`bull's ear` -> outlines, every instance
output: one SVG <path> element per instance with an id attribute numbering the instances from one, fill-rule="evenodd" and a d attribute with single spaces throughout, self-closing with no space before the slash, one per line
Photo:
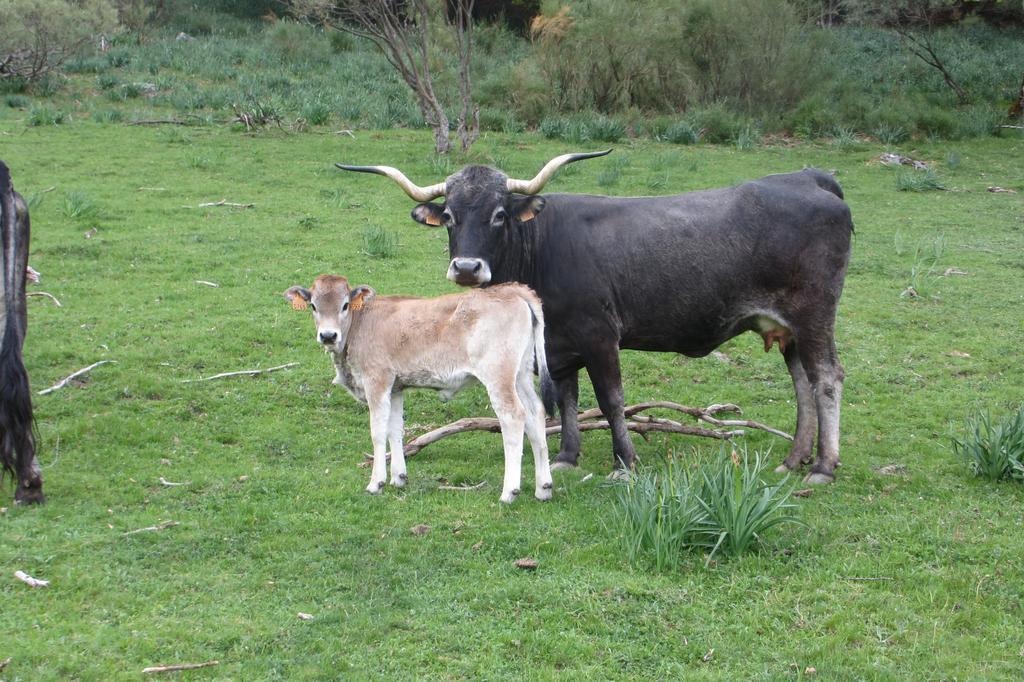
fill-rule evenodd
<path id="1" fill-rule="evenodd" d="M 422 224 L 430 226 L 442 226 L 442 214 L 444 209 L 443 205 L 428 202 L 419 204 L 412 210 L 411 215 L 414 220 Z"/>
<path id="2" fill-rule="evenodd" d="M 376 296 L 376 291 L 372 288 L 366 285 L 359 285 L 350 292 L 350 309 L 356 311 L 360 310 Z"/>
<path id="3" fill-rule="evenodd" d="M 291 302 L 292 307 L 297 310 L 302 310 L 306 309 L 311 298 L 311 292 L 303 287 L 297 286 L 293 286 L 283 293 L 284 297 Z"/>
<path id="4" fill-rule="evenodd" d="M 524 196 L 514 198 L 512 203 L 513 215 L 521 222 L 526 222 L 535 218 L 544 208 L 546 201 L 542 196 Z"/>

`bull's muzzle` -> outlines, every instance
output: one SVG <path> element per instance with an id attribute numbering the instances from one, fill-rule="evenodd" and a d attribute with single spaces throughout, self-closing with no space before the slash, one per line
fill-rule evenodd
<path id="1" fill-rule="evenodd" d="M 487 262 L 478 258 L 453 258 L 450 264 L 447 275 L 448 279 L 462 286 L 478 286 L 488 283 L 491 278 L 491 272 Z"/>

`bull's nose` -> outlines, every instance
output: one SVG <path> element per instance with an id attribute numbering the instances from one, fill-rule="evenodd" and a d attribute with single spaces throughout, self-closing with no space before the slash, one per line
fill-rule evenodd
<path id="1" fill-rule="evenodd" d="M 333 344 L 337 341 L 338 336 L 337 332 L 331 331 L 321 331 L 318 335 L 321 343 L 326 345 Z"/>
<path id="2" fill-rule="evenodd" d="M 486 261 L 478 258 L 454 258 L 451 262 L 448 274 L 449 279 L 461 285 L 476 285 L 485 284 L 490 281 L 491 275 L 490 269 Z"/>

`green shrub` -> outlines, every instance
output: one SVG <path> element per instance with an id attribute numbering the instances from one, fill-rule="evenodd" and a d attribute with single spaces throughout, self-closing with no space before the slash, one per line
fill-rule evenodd
<path id="1" fill-rule="evenodd" d="M 694 121 L 694 125 L 702 131 L 702 137 L 705 141 L 713 143 L 725 143 L 734 142 L 740 132 L 746 124 L 739 115 L 720 106 L 701 110 L 689 116 Z"/>
<path id="2" fill-rule="evenodd" d="M 92 198 L 83 192 L 71 191 L 64 195 L 62 208 L 64 216 L 71 219 L 87 220 L 96 217 L 98 213 L 98 207 Z"/>
<path id="3" fill-rule="evenodd" d="M 120 84 L 120 80 L 116 75 L 104 73 L 98 76 L 96 80 L 97 87 L 101 90 L 106 91 L 112 90 Z"/>
<path id="4" fill-rule="evenodd" d="M 935 171 L 931 169 L 922 171 L 903 168 L 899 168 L 896 172 L 895 181 L 897 191 L 921 192 L 941 190 L 946 189 Z"/>
<path id="5" fill-rule="evenodd" d="M 977 105 L 965 109 L 958 114 L 957 121 L 956 136 L 960 138 L 974 138 L 990 136 L 999 133 L 999 126 L 1004 120 L 1003 112 L 990 105 Z"/>
<path id="6" fill-rule="evenodd" d="M 565 137 L 567 126 L 565 120 L 558 118 L 546 118 L 540 122 L 540 131 L 545 138 L 552 139 L 559 139 Z"/>
<path id="7" fill-rule="evenodd" d="M 690 122 L 686 120 L 679 120 L 674 123 L 665 130 L 661 137 L 665 141 L 675 144 L 683 144 L 687 145 L 699 142 L 701 135 L 701 131 Z"/>
<path id="8" fill-rule="evenodd" d="M 762 480 L 768 464 L 758 452 L 752 458 L 745 451 L 742 456 L 733 451 L 731 458 L 723 454 L 709 461 L 686 463 L 670 457 L 655 470 L 641 471 L 617 490 L 617 506 L 620 535 L 630 561 L 635 563 L 642 558 L 650 557 L 658 571 L 677 567 L 686 551 L 696 549 L 708 552 L 707 562 L 720 553 L 734 558 L 763 543 L 766 532 L 784 523 L 802 523 L 795 514 L 796 505 L 791 502 L 792 486 L 787 484 L 787 478 L 773 485 Z"/>
<path id="9" fill-rule="evenodd" d="M 12 94 L 5 97 L 5 104 L 10 108 L 23 109 L 31 105 L 31 99 L 23 95 Z"/>
<path id="10" fill-rule="evenodd" d="M 995 423 L 987 411 L 978 413 L 967 420 L 967 434 L 962 438 L 952 437 L 954 453 L 968 468 L 973 475 L 996 481 L 1009 477 L 1024 482 L 1024 404 L 1014 413 Z"/>
<path id="11" fill-rule="evenodd" d="M 394 258 L 398 253 L 398 239 L 397 234 L 378 225 L 370 224 L 365 227 L 363 233 L 363 239 L 364 253 L 372 258 L 387 259 Z"/>
<path id="12" fill-rule="evenodd" d="M 52 108 L 46 105 L 36 105 L 31 108 L 28 118 L 28 125 L 33 126 L 56 125 L 66 122 L 67 116 L 64 111 Z"/>
<path id="13" fill-rule="evenodd" d="M 748 150 L 760 143 L 761 137 L 760 131 L 756 128 L 748 124 L 740 129 L 736 132 L 735 145 L 739 150 Z"/>
<path id="14" fill-rule="evenodd" d="M 625 126 L 619 121 L 603 116 L 597 116 L 586 123 L 589 139 L 597 141 L 608 142 L 618 142 L 625 134 Z"/>
<path id="15" fill-rule="evenodd" d="M 124 120 L 124 116 L 123 112 L 117 109 L 105 109 L 92 112 L 92 119 L 99 122 L 117 123 Z"/>
<path id="16" fill-rule="evenodd" d="M 873 134 L 879 141 L 891 147 L 900 143 L 907 139 L 907 133 L 905 129 L 899 126 L 892 126 L 883 124 L 874 129 Z"/>
<path id="17" fill-rule="evenodd" d="M 958 120 L 954 113 L 943 108 L 932 106 L 922 106 L 915 118 L 915 125 L 918 131 L 932 138 L 943 139 L 955 139 L 958 132 Z"/>
<path id="18" fill-rule="evenodd" d="M 333 107 L 318 95 L 304 104 L 300 111 L 300 116 L 310 125 L 318 126 L 328 123 L 331 119 L 333 112 Z"/>
<path id="19" fill-rule="evenodd" d="M 323 32 L 306 25 L 290 21 L 279 21 L 264 32 L 264 38 L 268 48 L 281 59 L 287 63 L 320 64 L 326 63 L 333 51 L 330 40 L 325 36 Z"/>

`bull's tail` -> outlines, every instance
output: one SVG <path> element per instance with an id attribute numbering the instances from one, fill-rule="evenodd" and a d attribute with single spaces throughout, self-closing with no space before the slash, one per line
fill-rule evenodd
<path id="1" fill-rule="evenodd" d="M 545 326 L 541 302 L 534 294 L 524 298 L 531 310 L 534 340 L 534 352 L 537 369 L 540 379 L 541 395 L 545 410 L 549 415 L 553 415 L 555 410 L 554 397 L 554 389 L 547 365 L 544 335 Z"/>
<path id="2" fill-rule="evenodd" d="M 35 466 L 35 446 L 33 412 L 28 377 L 22 360 L 22 345 L 24 340 L 26 316 L 24 289 L 28 250 L 29 226 L 27 211 L 14 191 L 8 168 L 0 161 L 0 242 L 2 246 L 2 295 L 3 301 L 0 355 L 0 477 L 9 472 L 19 483 L 28 475 L 37 478 L 37 473 L 30 470 Z M 23 214 L 19 219 L 19 208 Z"/>

